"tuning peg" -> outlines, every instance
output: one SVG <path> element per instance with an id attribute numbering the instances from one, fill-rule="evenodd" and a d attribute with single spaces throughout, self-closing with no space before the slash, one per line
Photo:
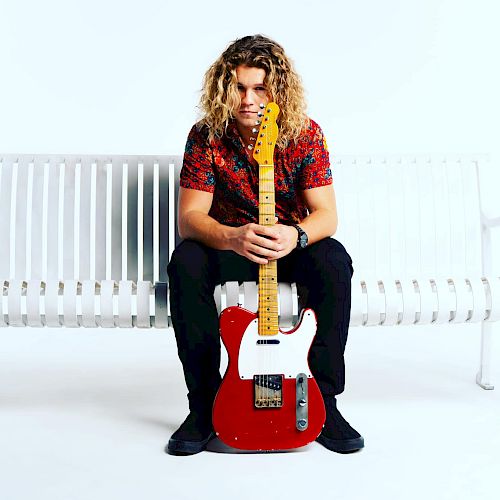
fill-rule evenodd
<path id="1" fill-rule="evenodd" d="M 265 115 L 261 112 L 258 112 L 257 115 L 259 117 L 261 117 Z"/>
<path id="2" fill-rule="evenodd" d="M 254 149 L 253 148 L 253 145 L 251 144 L 250 144 L 246 147 L 250 150 Z"/>
<path id="3" fill-rule="evenodd" d="M 266 106 L 262 103 L 260 103 L 259 107 L 261 108 L 259 109 L 264 109 L 265 107 Z"/>
<path id="4" fill-rule="evenodd" d="M 252 128 L 252 132 L 253 134 L 257 134 L 258 133 L 258 129 L 254 128 Z"/>
<path id="5" fill-rule="evenodd" d="M 257 120 L 255 123 L 255 125 L 260 125 L 261 123 L 261 121 Z"/>

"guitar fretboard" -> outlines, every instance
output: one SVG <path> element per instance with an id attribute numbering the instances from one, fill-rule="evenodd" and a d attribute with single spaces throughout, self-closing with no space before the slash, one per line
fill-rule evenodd
<path id="1" fill-rule="evenodd" d="M 259 335 L 278 335 L 278 301 L 277 261 L 273 260 L 259 266 Z M 274 176 L 274 164 L 263 164 L 259 166 L 259 224 L 265 226 L 274 226 L 275 222 L 275 199 Z"/>

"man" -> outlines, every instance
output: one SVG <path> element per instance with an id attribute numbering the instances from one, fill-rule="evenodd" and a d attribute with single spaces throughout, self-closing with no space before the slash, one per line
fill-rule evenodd
<path id="1" fill-rule="evenodd" d="M 344 390 L 344 354 L 350 315 L 350 283 L 353 271 L 351 258 L 341 244 L 331 237 L 337 228 L 336 206 L 328 153 L 322 130 L 306 116 L 302 85 L 282 47 L 263 35 L 243 37 L 232 43 L 206 72 L 200 105 L 204 117 L 191 129 L 187 140 L 180 184 L 178 227 L 183 241 L 175 250 L 168 266 L 171 312 L 179 354 L 187 384 L 190 414 L 168 442 L 167 450 L 170 454 L 189 455 L 202 451 L 213 436 L 211 414 L 213 402 L 220 383 L 220 344 L 217 313 L 213 295 L 216 284 L 231 280 L 257 280 L 259 265 L 277 259 L 278 280 L 294 282 L 306 292 L 305 307 L 313 308 L 317 317 L 317 333 L 309 353 L 309 365 L 324 398 L 327 415 L 325 426 L 317 441 L 331 450 L 343 453 L 359 450 L 364 446 L 363 438 L 345 420 L 336 407 L 336 396 Z M 281 110 L 278 120 L 279 131 L 274 160 L 277 223 L 271 227 L 258 225 L 258 165 L 251 155 L 260 105 L 275 101 Z"/>

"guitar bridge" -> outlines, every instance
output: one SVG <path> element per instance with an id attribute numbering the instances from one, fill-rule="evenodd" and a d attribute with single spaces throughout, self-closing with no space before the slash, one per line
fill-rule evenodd
<path id="1" fill-rule="evenodd" d="M 278 408 L 283 406 L 282 392 L 283 382 L 283 375 L 254 375 L 253 379 L 254 385 L 254 406 L 257 408 Z"/>

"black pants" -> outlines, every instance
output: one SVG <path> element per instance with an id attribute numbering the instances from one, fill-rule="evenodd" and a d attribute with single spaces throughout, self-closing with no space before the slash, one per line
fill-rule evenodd
<path id="1" fill-rule="evenodd" d="M 258 265 L 232 251 L 215 250 L 195 241 L 185 239 L 174 251 L 168 267 L 171 315 L 177 343 L 179 357 L 182 363 L 187 386 L 190 408 L 200 410 L 210 408 L 221 380 L 219 371 L 220 359 L 220 342 L 217 311 L 214 299 L 214 289 L 216 285 L 228 281 L 258 281 Z M 336 395 L 344 390 L 345 377 L 344 354 L 350 320 L 352 260 L 341 243 L 332 238 L 326 238 L 303 249 L 294 250 L 288 255 L 278 260 L 278 281 L 296 282 L 303 306 L 312 308 L 317 316 L 317 333 L 309 353 L 309 366 L 323 394 Z"/>

